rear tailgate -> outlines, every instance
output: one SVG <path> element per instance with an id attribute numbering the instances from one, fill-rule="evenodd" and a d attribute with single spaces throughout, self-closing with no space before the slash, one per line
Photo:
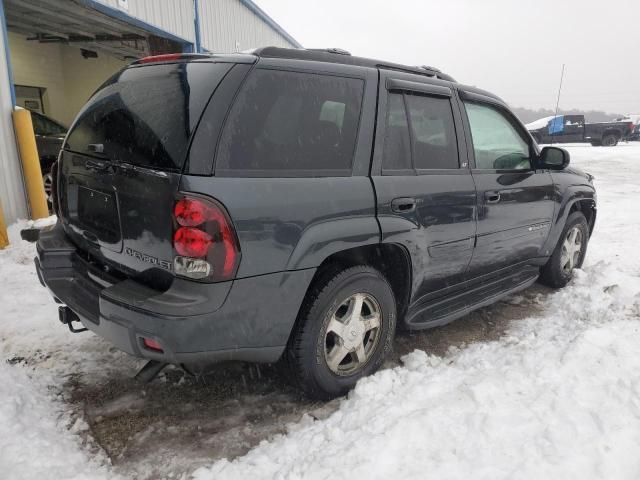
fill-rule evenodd
<path id="1" fill-rule="evenodd" d="M 173 249 L 172 243 L 173 227 L 172 213 L 181 174 L 191 138 L 206 104 L 217 86 L 234 64 L 197 61 L 136 66 L 124 70 L 108 81 L 90 100 L 78 116 L 65 142 L 60 169 L 59 189 L 62 224 L 72 241 L 93 258 L 129 276 L 133 276 L 146 283 L 160 286 L 171 280 Z"/>

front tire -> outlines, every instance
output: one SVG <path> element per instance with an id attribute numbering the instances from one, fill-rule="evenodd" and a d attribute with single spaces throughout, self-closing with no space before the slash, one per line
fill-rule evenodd
<path id="1" fill-rule="evenodd" d="M 589 230 L 586 218 L 581 212 L 574 212 L 568 217 L 561 235 L 552 255 L 542 270 L 540 279 L 541 283 L 553 288 L 563 288 L 572 278 L 574 269 L 581 267 L 586 255 L 587 245 L 589 237 Z"/>
<path id="2" fill-rule="evenodd" d="M 358 380 L 375 372 L 382 364 L 393 347 L 396 323 L 396 304 L 392 289 L 382 274 L 374 268 L 356 265 L 319 282 L 309 291 L 301 309 L 297 323 L 288 346 L 287 355 L 291 369 L 298 383 L 308 396 L 320 399 L 327 399 L 342 395 L 349 391 Z"/>

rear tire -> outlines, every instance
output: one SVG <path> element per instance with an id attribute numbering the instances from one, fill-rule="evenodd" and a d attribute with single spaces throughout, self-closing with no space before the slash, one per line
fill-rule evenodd
<path id="1" fill-rule="evenodd" d="M 541 271 L 540 282 L 552 288 L 563 288 L 572 278 L 574 269 L 581 267 L 586 255 L 587 247 L 589 236 L 589 230 L 586 218 L 581 212 L 573 212 L 568 218 L 552 255 Z"/>
<path id="2" fill-rule="evenodd" d="M 396 305 L 393 292 L 388 282 L 380 272 L 368 266 L 355 266 L 321 280 L 311 288 L 304 301 L 287 349 L 287 356 L 293 375 L 304 392 L 312 398 L 328 399 L 345 394 L 355 385 L 358 380 L 375 372 L 392 350 L 396 324 Z"/>
<path id="3" fill-rule="evenodd" d="M 616 146 L 618 142 L 618 137 L 612 134 L 608 134 L 604 136 L 603 136 L 601 144 L 603 145 L 601 146 L 607 146 L 609 147 Z"/>

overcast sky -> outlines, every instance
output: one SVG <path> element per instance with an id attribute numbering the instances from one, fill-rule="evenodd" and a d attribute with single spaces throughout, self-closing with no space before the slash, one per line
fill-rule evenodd
<path id="1" fill-rule="evenodd" d="M 414 65 L 432 65 L 453 76 L 459 82 L 490 90 L 514 106 L 554 108 L 562 64 L 566 64 L 560 107 L 603 110 L 612 113 L 640 113 L 640 0 L 385 0 L 254 0 L 275 20 L 305 47 L 341 47 L 354 54 Z"/>

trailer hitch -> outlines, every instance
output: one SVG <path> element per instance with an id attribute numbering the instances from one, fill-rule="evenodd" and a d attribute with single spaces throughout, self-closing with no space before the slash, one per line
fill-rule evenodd
<path id="1" fill-rule="evenodd" d="M 59 319 L 61 323 L 67 325 L 69 329 L 72 333 L 79 333 L 84 332 L 88 330 L 87 328 L 76 328 L 73 326 L 73 322 L 80 322 L 81 324 L 79 317 L 67 306 L 60 306 L 58 310 L 59 314 Z"/>

